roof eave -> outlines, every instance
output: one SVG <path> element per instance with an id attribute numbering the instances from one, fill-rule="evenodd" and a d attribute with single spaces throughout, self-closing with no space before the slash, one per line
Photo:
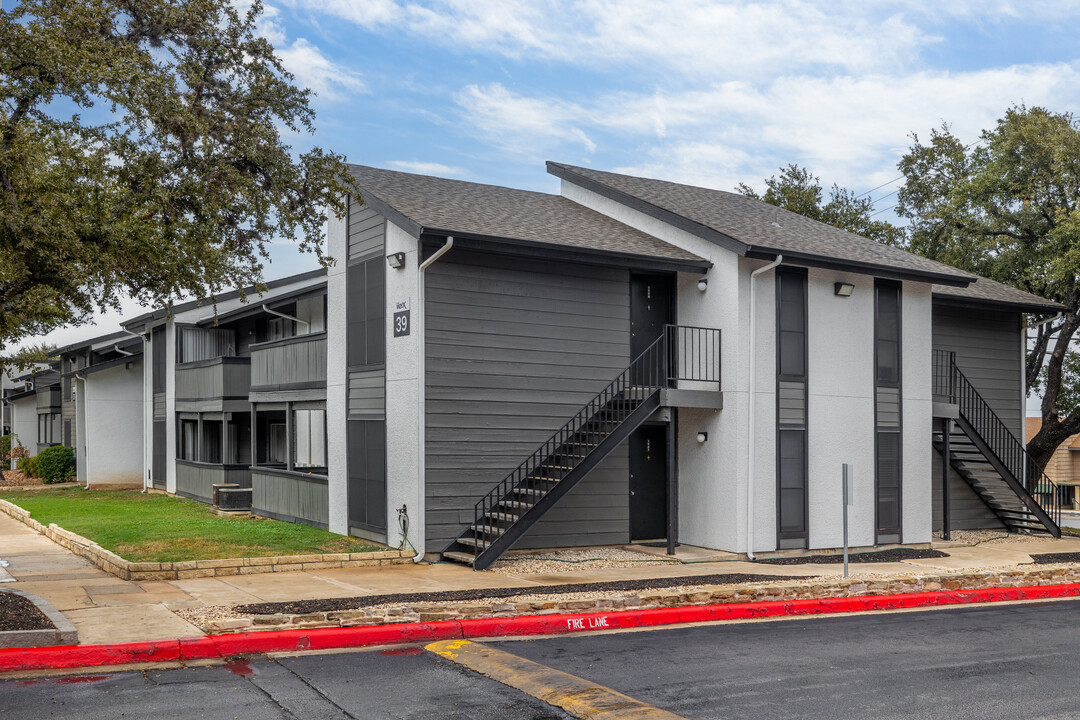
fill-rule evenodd
<path id="1" fill-rule="evenodd" d="M 746 243 L 719 231 L 626 193 L 594 180 L 578 174 L 563 166 L 547 161 L 547 171 L 553 175 L 602 196 L 699 237 L 740 255 L 745 255 L 751 247 Z"/>
<path id="2" fill-rule="evenodd" d="M 964 276 L 898 268 L 893 266 L 867 262 L 844 260 L 829 257 L 765 248 L 754 247 L 745 255 L 750 258 L 771 260 L 782 254 L 785 263 L 808 267 L 841 270 L 891 279 L 930 283 L 934 284 L 959 287 L 966 287 L 976 279 Z"/>
<path id="3" fill-rule="evenodd" d="M 980 309 L 991 308 L 1007 311 L 1040 314 L 1056 313 L 1066 311 L 1066 306 L 1050 301 L 1044 303 L 987 299 L 972 297 L 965 297 L 935 292 L 931 294 L 933 302 L 957 307 L 982 308 Z"/>

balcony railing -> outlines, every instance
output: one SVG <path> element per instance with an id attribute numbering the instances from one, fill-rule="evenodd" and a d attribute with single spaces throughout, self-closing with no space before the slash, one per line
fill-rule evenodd
<path id="1" fill-rule="evenodd" d="M 220 398 L 247 398 L 251 376 L 251 359 L 246 357 L 219 357 L 213 359 L 180 364 L 176 368 L 176 377 L 175 398 L 189 400 Z"/>
<path id="2" fill-rule="evenodd" d="M 253 390 L 280 390 L 325 387 L 327 366 L 327 342 L 325 333 L 316 333 L 251 345 L 251 386 Z"/>

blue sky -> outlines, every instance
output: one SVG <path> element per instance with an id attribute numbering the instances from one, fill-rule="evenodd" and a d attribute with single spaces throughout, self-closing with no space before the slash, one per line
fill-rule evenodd
<path id="1" fill-rule="evenodd" d="M 350 162 L 556 193 L 558 183 L 543 170 L 546 159 L 730 190 L 741 181 L 757 188 L 782 165 L 794 162 L 809 168 L 827 185 L 836 182 L 860 193 L 887 184 L 871 194 L 886 217 L 895 200 L 896 162 L 909 146 L 912 131 L 924 135 L 947 120 L 964 140 L 972 141 L 1014 102 L 1073 112 L 1080 102 L 1080 2 L 920 2 L 810 2 L 732 3 L 695 0 L 535 0 L 268 0 L 260 31 L 274 43 L 298 84 L 316 91 L 317 135 L 290 139 L 299 150 L 314 144 L 345 154 Z M 315 259 L 278 244 L 266 276 L 279 277 L 315 267 Z M 58 331 L 49 338 L 62 343 L 114 329 L 116 315 L 107 315 L 94 326 Z"/>

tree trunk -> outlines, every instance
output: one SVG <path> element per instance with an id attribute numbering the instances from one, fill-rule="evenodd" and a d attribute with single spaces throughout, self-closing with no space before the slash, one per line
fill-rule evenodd
<path id="1" fill-rule="evenodd" d="M 1052 457 L 1055 450 L 1070 436 L 1080 431 L 1080 415 L 1075 412 L 1064 419 L 1060 419 L 1057 408 L 1057 399 L 1061 390 L 1063 375 L 1063 363 L 1073 336 L 1080 327 L 1080 321 L 1075 310 L 1071 310 L 1063 314 L 1063 321 L 1050 356 L 1046 362 L 1046 380 L 1041 408 L 1042 414 L 1042 425 L 1039 431 L 1027 444 L 1027 452 L 1040 469 L 1044 469 Z M 1076 305 L 1071 301 L 1070 306 Z"/>

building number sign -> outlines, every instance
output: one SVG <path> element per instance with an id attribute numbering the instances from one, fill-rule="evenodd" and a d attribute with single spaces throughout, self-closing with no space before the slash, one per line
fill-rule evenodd
<path id="1" fill-rule="evenodd" d="M 408 336 L 411 331 L 410 303 L 408 299 L 396 301 L 393 314 L 393 336 L 396 337 Z"/>

